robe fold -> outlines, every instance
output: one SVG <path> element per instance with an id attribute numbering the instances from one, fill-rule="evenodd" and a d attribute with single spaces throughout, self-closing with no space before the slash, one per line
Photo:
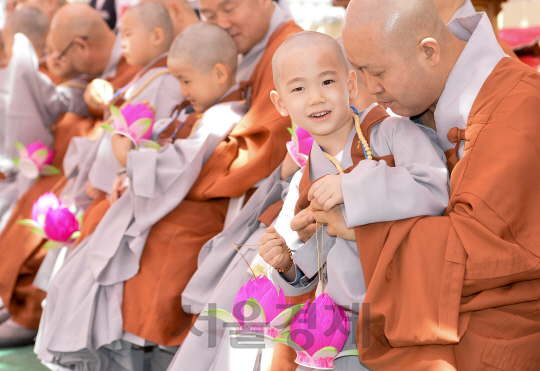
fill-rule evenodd
<path id="1" fill-rule="evenodd" d="M 465 122 L 463 141 L 454 155 L 455 166 L 450 179 L 450 201 L 443 217 L 423 217 L 356 227 L 355 232 L 367 290 L 365 302 L 369 304 L 369 312 L 362 313 L 367 320 L 358 322 L 357 337 L 361 361 L 374 370 L 540 370 L 540 258 L 540 194 L 536 188 L 540 178 L 540 137 L 536 118 L 540 113 L 540 74 L 515 59 L 498 55 L 494 48 L 486 52 L 478 45 L 496 45 L 496 37 L 475 37 L 477 32 L 481 34 L 491 26 L 478 16 L 460 21 L 469 34 L 459 33 L 468 43 L 449 77 L 435 113 L 436 124 Z M 469 70 L 474 74 L 476 67 L 488 75 L 473 83 L 463 79 L 462 71 Z M 473 102 L 463 100 L 458 103 L 471 108 L 458 110 L 452 98 L 459 95 L 472 97 Z"/>
<path id="2" fill-rule="evenodd" d="M 31 218 L 31 210 L 34 202 L 43 194 L 47 192 L 55 192 L 58 196 L 65 185 L 65 178 L 63 174 L 41 177 L 18 201 L 7 224 L 0 236 L 0 253 L 3 257 L 0 261 L 0 295 L 7 309 L 12 315 L 11 319 L 24 327 L 37 329 L 41 313 L 41 302 L 46 294 L 32 285 L 33 280 L 42 261 L 46 254 L 46 250 L 42 249 L 45 240 L 31 233 L 30 228 L 17 224 L 18 220 Z M 62 170 L 62 163 L 70 141 L 75 136 L 82 136 L 91 135 L 95 128 L 96 119 L 67 112 L 53 125 L 52 129 L 54 136 L 53 145 L 54 155 L 52 164 Z M 115 67 L 116 74 L 108 81 L 117 89 L 129 82 L 139 68 L 129 66 L 122 57 L 108 63 Z"/>

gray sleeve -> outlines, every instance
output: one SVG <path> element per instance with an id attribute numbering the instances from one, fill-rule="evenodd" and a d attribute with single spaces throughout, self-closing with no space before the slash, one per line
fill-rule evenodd
<path id="1" fill-rule="evenodd" d="M 448 203 L 447 168 L 433 147 L 431 141 L 424 132 L 408 119 L 396 117 L 385 119 L 381 124 L 372 128 L 370 139 L 372 149 L 376 156 L 394 155 L 395 167 L 391 167 L 384 161 L 365 160 L 360 162 L 352 172 L 343 176 L 341 185 L 344 199 L 343 212 L 347 224 L 350 228 L 371 223 L 396 220 L 425 215 L 436 216 L 442 214 Z"/>

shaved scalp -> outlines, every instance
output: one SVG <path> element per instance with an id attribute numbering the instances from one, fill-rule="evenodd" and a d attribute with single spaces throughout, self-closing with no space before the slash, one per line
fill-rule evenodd
<path id="1" fill-rule="evenodd" d="M 414 52 L 416 45 L 423 40 L 430 37 L 435 39 L 442 45 L 446 43 L 448 38 L 448 33 L 444 23 L 439 16 L 433 0 L 352 0 L 347 9 L 343 30 L 357 31 L 368 28 L 377 32 L 380 38 L 380 46 L 382 50 L 397 52 L 409 56 Z"/>
<path id="2" fill-rule="evenodd" d="M 140 24 L 149 32 L 153 31 L 156 28 L 160 28 L 163 30 L 167 47 L 172 43 L 172 28 L 173 30 L 172 22 L 166 7 L 162 3 L 155 1 L 145 1 L 130 8 L 125 12 L 136 16 Z"/>
<path id="3" fill-rule="evenodd" d="M 110 33 L 110 29 L 106 23 L 95 9 L 86 4 L 78 3 L 68 3 L 59 9 L 52 21 L 51 26 L 51 31 L 59 35 L 66 40 L 70 40 L 77 36 L 79 37 L 84 36 L 88 37 L 89 42 L 98 42 L 101 38 Z"/>
<path id="4" fill-rule="evenodd" d="M 169 53 L 169 58 L 173 60 L 187 60 L 191 66 L 197 68 L 206 73 L 210 71 L 216 64 L 221 63 L 228 67 L 233 75 L 236 71 L 237 65 L 237 57 L 238 53 L 236 44 L 228 32 L 216 25 L 209 22 L 197 22 L 185 28 L 174 40 Z"/>
<path id="5" fill-rule="evenodd" d="M 296 33 L 288 38 L 279 46 L 274 55 L 272 61 L 272 65 L 274 84 L 277 88 L 280 80 L 280 68 L 283 63 L 294 63 L 294 60 L 289 60 L 291 52 L 302 48 L 306 49 L 306 56 L 312 58 L 315 53 L 320 53 L 323 51 L 328 51 L 335 55 L 340 68 L 347 74 L 349 70 L 349 67 L 341 48 L 338 42 L 332 37 L 322 33 L 310 31 L 305 31 Z"/>
<path id="6" fill-rule="evenodd" d="M 11 34 L 22 33 L 30 40 L 36 49 L 44 50 L 45 42 L 49 29 L 49 19 L 42 11 L 34 7 L 24 7 L 15 11 L 8 16 L 5 26 L 6 30 Z"/>

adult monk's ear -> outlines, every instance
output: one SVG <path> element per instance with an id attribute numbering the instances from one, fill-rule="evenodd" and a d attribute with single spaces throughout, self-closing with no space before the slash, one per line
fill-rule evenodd
<path id="1" fill-rule="evenodd" d="M 418 45 L 417 50 L 417 57 L 422 65 L 423 64 L 427 63 L 432 67 L 437 66 L 440 62 L 440 45 L 435 39 L 431 38 L 426 38 L 421 41 Z"/>
<path id="2" fill-rule="evenodd" d="M 356 98 L 358 94 L 358 87 L 357 76 L 355 71 L 351 69 L 349 72 L 348 79 L 349 77 L 348 83 L 349 99 L 351 100 Z"/>
<path id="3" fill-rule="evenodd" d="M 215 75 L 219 84 L 223 84 L 227 82 L 229 78 L 230 75 L 229 70 L 225 65 L 221 63 L 217 63 L 213 68 L 213 72 Z"/>
<path id="4" fill-rule="evenodd" d="M 276 90 L 272 90 L 270 94 L 270 96 L 271 100 L 278 111 L 283 117 L 285 117 L 289 116 L 288 110 L 286 109 L 283 101 Z"/>

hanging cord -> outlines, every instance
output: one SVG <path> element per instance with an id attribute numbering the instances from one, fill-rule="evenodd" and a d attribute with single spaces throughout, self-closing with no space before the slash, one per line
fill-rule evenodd
<path id="1" fill-rule="evenodd" d="M 257 279 L 253 270 L 251 266 L 248 262 L 245 257 L 240 251 L 237 247 L 237 246 L 244 247 L 242 246 L 249 247 L 256 247 L 260 245 L 262 245 L 270 241 L 277 239 L 278 238 L 274 238 L 255 244 L 239 244 L 232 242 L 233 246 L 236 250 L 242 257 L 248 266 L 251 271 L 254 278 Z M 280 257 L 281 257 L 285 250 L 283 246 L 282 245 L 282 250 L 269 265 L 268 269 L 266 270 L 265 275 L 267 275 L 270 268 L 274 268 L 273 266 Z"/>

